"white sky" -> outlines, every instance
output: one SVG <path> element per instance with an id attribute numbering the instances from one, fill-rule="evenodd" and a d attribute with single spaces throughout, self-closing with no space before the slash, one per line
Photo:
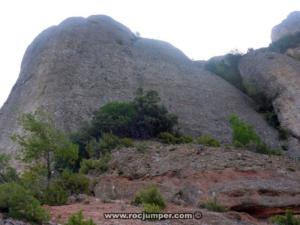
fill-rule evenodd
<path id="1" fill-rule="evenodd" d="M 292 11 L 300 10 L 300 0 L 147 0 L 48 0 L 0 0 L 0 25 L 1 29 L 0 42 L 0 106 L 3 104 L 18 76 L 21 61 L 26 48 L 41 31 L 52 25 L 58 24 L 67 17 L 76 16 L 86 16 L 97 14 L 103 14 L 108 15 L 127 26 L 134 32 L 138 31 L 142 37 L 152 38 L 167 41 L 181 50 L 192 59 L 207 59 L 213 56 L 224 54 L 235 48 L 245 52 L 249 47 L 257 48 L 269 45 L 271 28 L 283 20 Z"/>

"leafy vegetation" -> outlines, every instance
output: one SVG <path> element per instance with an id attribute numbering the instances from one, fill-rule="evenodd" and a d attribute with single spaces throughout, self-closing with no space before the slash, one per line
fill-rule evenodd
<path id="1" fill-rule="evenodd" d="M 38 200 L 33 197 L 29 191 L 25 189 L 21 186 L 15 183 L 6 183 L 1 185 L 0 186 L 0 210 L 7 212 L 9 216 L 18 219 L 23 219 L 27 220 L 31 222 L 41 223 L 49 221 L 49 215 L 46 210 L 42 208 Z"/>
<path id="2" fill-rule="evenodd" d="M 212 137 L 213 136 L 208 135 L 205 135 L 198 137 L 196 140 L 197 143 L 200 144 L 207 146 L 214 147 L 219 147 L 220 145 L 219 141 Z"/>
<path id="3" fill-rule="evenodd" d="M 259 137 L 252 126 L 248 124 L 241 120 L 236 115 L 232 115 L 230 118 L 230 122 L 233 133 L 233 144 L 236 146 L 245 146 L 251 143 L 251 142 L 257 145 L 260 145 L 262 142 L 261 138 Z"/>
<path id="4" fill-rule="evenodd" d="M 3 183 L 9 182 L 13 182 L 18 180 L 18 176 L 16 170 L 9 165 L 10 161 L 10 157 L 8 155 L 4 154 L 0 154 L 0 184 Z"/>
<path id="5" fill-rule="evenodd" d="M 22 126 L 25 132 L 25 135 L 14 135 L 13 138 L 21 147 L 21 156 L 24 161 L 35 165 L 39 165 L 45 167 L 47 171 L 47 180 L 49 184 L 55 171 L 60 171 L 66 168 L 70 167 L 74 164 L 78 157 L 78 147 L 70 141 L 66 135 L 52 126 L 51 122 L 43 120 L 42 117 L 44 116 L 41 112 L 37 112 L 34 114 L 23 114 L 20 120 Z"/>
<path id="6" fill-rule="evenodd" d="M 82 212 L 82 211 L 79 212 L 69 217 L 68 222 L 63 225 L 96 225 L 92 219 L 90 219 L 86 220 L 83 215 Z"/>
<path id="7" fill-rule="evenodd" d="M 111 133 L 121 137 L 144 138 L 156 137 L 161 132 L 168 131 L 172 131 L 173 127 L 177 124 L 177 118 L 175 115 L 168 113 L 167 109 L 163 105 L 159 105 L 160 97 L 156 91 L 149 91 L 145 93 L 139 88 L 133 101 L 129 102 L 111 102 L 101 107 L 100 110 L 95 113 L 91 125 L 91 133 L 93 137 L 98 138 L 104 133 Z"/>
<path id="8" fill-rule="evenodd" d="M 57 180 L 56 183 L 69 193 L 69 195 L 71 195 L 83 193 L 88 194 L 89 192 L 89 182 L 90 184 L 89 178 L 82 174 L 74 173 L 72 173 L 68 171 L 64 171 L 61 175 Z"/>
<path id="9" fill-rule="evenodd" d="M 144 205 L 143 203 L 144 212 L 147 213 L 151 214 L 152 213 L 160 213 L 161 211 L 161 210 L 160 206 L 159 206 L 155 204 L 151 204 L 145 203 Z"/>
<path id="10" fill-rule="evenodd" d="M 163 198 L 159 191 L 155 186 L 152 186 L 144 190 L 142 190 L 137 193 L 133 202 L 136 205 L 142 205 L 147 207 L 143 209 L 146 211 L 146 210 L 150 211 L 155 209 L 155 210 L 159 209 L 159 212 L 162 208 L 163 210 L 166 206 L 165 200 Z"/>
<path id="11" fill-rule="evenodd" d="M 245 91 L 240 73 L 238 67 L 239 62 L 242 56 L 240 53 L 230 53 L 226 55 L 221 59 L 215 58 L 209 59 L 205 66 L 206 69 L 221 77 L 239 89 L 243 91 Z"/>
<path id="12" fill-rule="evenodd" d="M 20 121 L 24 131 L 24 135 L 14 135 L 13 138 L 21 147 L 21 159 L 29 165 L 22 175 L 19 180 L 19 184 L 33 196 L 37 200 L 43 204 L 54 205 L 58 205 L 65 204 L 69 196 L 75 194 L 88 192 L 89 183 L 89 179 L 82 174 L 78 174 L 74 173 L 76 160 L 78 159 L 78 146 L 70 141 L 67 135 L 60 131 L 54 128 L 49 118 L 48 118 L 41 112 L 39 111 L 32 114 L 23 114 Z"/>
<path id="13" fill-rule="evenodd" d="M 169 132 L 161 132 L 158 137 L 161 142 L 168 144 L 178 144 L 189 143 L 193 142 L 193 138 L 189 136 L 185 136 L 175 135 Z"/>
<path id="14" fill-rule="evenodd" d="M 212 199 L 214 200 L 210 200 L 206 202 L 205 203 L 200 205 L 201 208 L 205 208 L 210 211 L 217 212 L 226 212 L 227 210 L 227 208 L 217 202 L 216 198 Z"/>
<path id="15" fill-rule="evenodd" d="M 160 98 L 157 92 L 153 91 L 144 92 L 141 88 L 137 90 L 135 98 L 129 102 L 111 102 L 103 106 L 97 111 L 95 113 L 90 124 L 85 124 L 82 129 L 72 135 L 72 141 L 79 145 L 79 159 L 92 157 L 98 159 L 103 153 L 104 155 L 106 146 L 101 145 L 101 139 L 106 139 L 108 134 L 111 135 L 116 135 L 108 137 L 114 140 L 111 140 L 110 144 L 116 144 L 108 148 L 116 147 L 120 144 L 116 138 L 116 136 L 123 137 L 121 140 L 123 146 L 133 146 L 129 138 L 144 139 L 155 137 L 162 132 L 172 132 L 177 124 L 177 117 L 173 114 L 169 113 L 165 107 L 159 104 Z M 90 145 L 94 146 L 96 154 L 92 156 L 90 153 Z"/>
<path id="16" fill-rule="evenodd" d="M 241 120 L 236 115 L 232 115 L 230 118 L 230 122 L 233 133 L 233 145 L 237 147 L 247 147 L 248 149 L 256 151 L 258 153 L 264 154 L 268 154 L 281 155 L 282 151 L 278 149 L 270 149 L 262 140 L 258 134 L 257 134 L 252 126 Z"/>
<path id="17" fill-rule="evenodd" d="M 281 53 L 285 53 L 286 50 L 290 48 L 297 48 L 300 43 L 300 32 L 296 32 L 298 33 L 293 34 L 283 37 L 277 41 L 276 42 L 272 42 L 269 46 L 268 49 L 275 52 Z"/>
<path id="18" fill-rule="evenodd" d="M 107 153 L 99 159 L 83 159 L 80 166 L 80 173 L 87 174 L 90 172 L 93 172 L 97 174 L 101 174 L 107 171 L 108 167 L 108 164 L 111 159 L 111 154 L 109 153 Z"/>
<path id="19" fill-rule="evenodd" d="M 296 218 L 292 213 L 291 211 L 288 211 L 284 214 L 286 215 L 279 215 L 271 217 L 270 220 L 271 222 L 277 225 L 300 225 L 300 219 Z"/>
<path id="20" fill-rule="evenodd" d="M 143 143 L 139 143 L 135 145 L 135 149 L 136 148 L 138 152 L 143 153 L 147 152 L 146 151 L 149 147 L 146 143 L 142 142 Z"/>

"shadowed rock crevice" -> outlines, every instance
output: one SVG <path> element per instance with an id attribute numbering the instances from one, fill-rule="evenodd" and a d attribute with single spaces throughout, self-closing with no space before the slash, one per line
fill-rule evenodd
<path id="1" fill-rule="evenodd" d="M 243 212 L 248 214 L 256 218 L 268 218 L 275 215 L 285 214 L 287 210 L 289 210 L 293 212 L 293 214 L 300 214 L 300 204 L 298 205 L 292 205 L 284 207 L 270 207 L 261 205 L 253 204 L 242 204 L 230 208 L 230 210 L 232 210 L 238 212 Z"/>

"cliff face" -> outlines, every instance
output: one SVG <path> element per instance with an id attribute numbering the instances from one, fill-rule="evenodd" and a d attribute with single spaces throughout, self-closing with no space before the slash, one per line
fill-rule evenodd
<path id="1" fill-rule="evenodd" d="M 224 142 L 229 142 L 231 138 L 231 131 L 228 122 L 228 118 L 233 112 L 254 126 L 267 142 L 273 146 L 277 145 L 277 132 L 266 123 L 262 116 L 255 112 L 252 100 L 224 80 L 203 69 L 187 58 L 182 52 L 165 42 L 136 37 L 130 30 L 107 16 L 92 16 L 86 19 L 82 18 L 71 18 L 64 21 L 58 26 L 51 27 L 41 33 L 28 48 L 23 59 L 20 75 L 8 99 L 0 111 L 0 151 L 12 152 L 16 151 L 16 147 L 9 138 L 12 133 L 20 131 L 16 120 L 21 113 L 33 111 L 41 107 L 54 119 L 57 127 L 67 131 L 72 131 L 79 127 L 82 122 L 89 119 L 93 111 L 109 101 L 131 99 L 136 89 L 141 87 L 147 90 L 152 89 L 157 90 L 168 109 L 178 115 L 180 124 L 185 133 L 194 135 L 209 134 Z"/>
<path id="2" fill-rule="evenodd" d="M 253 52 L 242 57 L 240 64 L 241 75 L 245 83 L 255 88 L 255 92 L 263 94 L 271 101 L 280 123 L 283 128 L 291 134 L 291 136 L 288 141 L 289 148 L 291 155 L 299 157 L 300 153 L 299 149 L 300 147 L 300 90 L 300 62 L 292 58 L 285 55 L 269 52 Z"/>
<path id="3" fill-rule="evenodd" d="M 300 12 L 298 11 L 296 11 L 289 14 L 288 17 L 279 24 L 275 26 L 272 30 L 271 36 L 272 42 L 278 41 L 281 38 L 300 32 Z"/>

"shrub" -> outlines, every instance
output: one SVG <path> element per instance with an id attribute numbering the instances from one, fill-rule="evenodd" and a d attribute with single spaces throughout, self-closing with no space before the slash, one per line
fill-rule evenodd
<path id="1" fill-rule="evenodd" d="M 67 201 L 69 196 L 68 192 L 57 182 L 53 182 L 55 183 L 50 184 L 48 188 L 47 187 L 43 194 L 42 201 L 43 204 L 52 205 L 62 205 L 66 204 Z"/>
<path id="2" fill-rule="evenodd" d="M 171 113 L 169 113 L 165 106 L 159 104 L 160 100 L 161 100 L 157 92 L 152 90 L 145 92 L 141 88 L 137 90 L 135 98 L 132 102 L 137 112 L 137 116 L 135 121 L 133 137 L 138 138 L 147 138 L 156 137 L 159 133 L 164 132 L 172 132 L 174 127 L 178 124 L 177 116 Z"/>
<path id="3" fill-rule="evenodd" d="M 134 201 L 132 202 L 136 205 L 142 205 L 147 204 L 154 205 L 160 208 L 160 209 L 164 209 L 166 206 L 165 200 L 163 198 L 159 191 L 156 187 L 152 186 L 144 190 L 139 191 L 135 197 Z"/>
<path id="4" fill-rule="evenodd" d="M 107 153 L 99 159 L 83 159 L 80 165 L 80 173 L 87 174 L 91 171 L 93 171 L 100 174 L 106 172 L 108 168 L 108 164 L 111 159 L 111 154 L 109 153 Z"/>
<path id="5" fill-rule="evenodd" d="M 110 151 L 118 147 L 123 147 L 121 146 L 128 147 L 133 147 L 134 145 L 132 139 L 128 138 L 120 138 L 112 134 L 103 134 L 102 139 L 101 137 L 100 141 L 96 141 L 96 139 L 93 139 L 87 144 L 86 149 L 89 158 L 100 159 L 103 155 L 111 153 L 110 152 Z"/>
<path id="6" fill-rule="evenodd" d="M 93 221 L 92 219 L 86 220 L 83 216 L 82 211 L 79 212 L 69 217 L 68 222 L 63 225 L 96 225 Z"/>
<path id="7" fill-rule="evenodd" d="M 148 148 L 149 148 L 147 144 L 145 143 L 140 143 L 135 146 L 138 152 L 145 153 Z"/>
<path id="8" fill-rule="evenodd" d="M 121 146 L 128 147 L 126 148 L 130 147 L 134 147 L 134 143 L 132 139 L 130 138 L 121 138 Z"/>
<path id="9" fill-rule="evenodd" d="M 159 134 L 158 137 L 161 141 L 162 142 L 168 144 L 176 144 L 189 143 L 193 142 L 193 138 L 189 136 L 176 136 L 169 132 L 163 132 Z"/>
<path id="10" fill-rule="evenodd" d="M 214 200 L 210 200 L 205 203 L 200 205 L 201 208 L 205 208 L 210 211 L 217 212 L 225 212 L 227 211 L 226 207 L 225 207 L 221 205 L 217 202 L 216 198 L 212 199 Z"/>
<path id="11" fill-rule="evenodd" d="M 127 136 L 131 135 L 133 124 L 136 117 L 137 112 L 134 105 L 130 102 L 110 102 L 100 108 L 95 114 L 92 121 L 91 131 L 94 137 L 98 138 L 104 133 L 112 133 L 119 136 Z"/>
<path id="12" fill-rule="evenodd" d="M 42 111 L 37 111 L 33 114 L 27 113 L 22 115 L 20 119 L 20 124 L 25 132 L 21 135 L 13 135 L 12 139 L 21 146 L 21 157 L 23 161 L 29 163 L 33 165 L 43 165 L 47 170 L 46 176 L 49 183 L 52 178 L 53 172 L 60 172 L 66 168 L 72 169 L 74 166 L 78 157 L 78 146 L 72 143 L 66 135 L 66 134 L 59 130 L 55 129 L 50 119 L 45 119 L 46 115 Z"/>
<path id="13" fill-rule="evenodd" d="M 111 133 L 115 135 L 123 137 L 142 138 L 149 138 L 157 136 L 161 132 L 168 131 L 172 131 L 173 127 L 177 124 L 177 117 L 173 114 L 168 113 L 167 109 L 163 105 L 159 105 L 160 98 L 157 92 L 151 91 L 144 93 L 142 89 L 138 89 L 134 100 L 129 102 L 111 102 L 101 107 L 95 114 L 92 120 L 90 130 L 91 135 L 96 138 L 100 138 L 103 133 Z"/>
<path id="14" fill-rule="evenodd" d="M 0 185 L 1 183 L 12 182 L 17 181 L 19 178 L 15 169 L 9 166 L 10 157 L 8 155 L 4 154 L 0 154 Z"/>
<path id="15" fill-rule="evenodd" d="M 67 172 L 69 171 L 66 171 L 62 173 L 62 174 L 58 179 L 56 182 L 58 186 L 59 185 L 71 195 L 76 194 L 84 193 L 88 193 L 89 191 L 89 178 L 82 174 Z"/>
<path id="16" fill-rule="evenodd" d="M 236 115 L 232 115 L 230 119 L 231 129 L 232 127 L 233 133 L 233 142 L 234 146 L 239 147 L 245 147 L 258 153 L 264 154 L 281 155 L 282 155 L 282 151 L 278 149 L 272 149 L 270 148 L 265 144 L 254 130 L 253 127 L 246 123 L 240 120 Z"/>
<path id="17" fill-rule="evenodd" d="M 144 205 L 143 203 L 143 208 L 145 213 L 160 213 L 161 211 L 161 207 L 155 204 L 151 204 L 145 203 Z"/>
<path id="18" fill-rule="evenodd" d="M 179 143 L 192 143 L 193 142 L 193 138 L 190 136 L 183 135 L 185 136 L 180 136 L 179 139 Z"/>
<path id="19" fill-rule="evenodd" d="M 207 146 L 214 147 L 219 147 L 220 145 L 219 141 L 218 141 L 211 136 L 209 135 L 205 135 L 201 136 L 198 138 L 196 140 L 197 143 L 200 144 Z"/>
<path id="20" fill-rule="evenodd" d="M 121 139 L 119 145 L 132 148 L 133 144 L 128 138 L 134 138 L 145 139 L 155 137 L 162 132 L 171 132 L 178 123 L 177 118 L 174 114 L 169 113 L 167 109 L 162 105 L 159 104 L 160 100 L 158 93 L 154 91 L 148 91 L 144 93 L 142 89 L 138 89 L 135 98 L 129 102 L 112 102 L 108 103 L 95 112 L 93 117 L 90 123 L 86 123 L 79 131 L 71 135 L 71 140 L 79 146 L 79 159 L 76 165 L 78 169 L 81 160 L 88 158 L 99 158 L 103 153 L 104 155 L 103 148 L 107 148 L 111 149 L 117 147 L 114 142 L 117 139 L 110 137 L 114 140 L 106 140 L 110 143 L 101 143 L 101 137 L 108 133 L 111 135 L 116 135 L 120 137 L 128 137 L 125 139 Z M 104 137 L 105 139 L 109 137 Z"/>
<path id="21" fill-rule="evenodd" d="M 8 212 L 9 216 L 18 219 L 23 219 L 27 220 L 31 222 L 41 223 L 45 222 L 49 220 L 49 215 L 46 210 L 42 208 L 38 200 L 33 197 L 30 192 L 25 189 L 21 186 L 15 183 L 8 183 L 0 185 L 0 209 Z"/>
<path id="22" fill-rule="evenodd" d="M 158 137 L 163 143 L 170 144 L 177 144 L 178 140 L 179 139 L 172 134 L 168 132 L 163 132 L 161 133 L 160 133 Z"/>
<path id="23" fill-rule="evenodd" d="M 292 213 L 291 211 L 287 211 L 285 215 L 279 215 L 271 217 L 270 220 L 271 222 L 277 225 L 300 225 L 300 219 L 295 218 Z"/>
<path id="24" fill-rule="evenodd" d="M 239 119 L 236 115 L 232 115 L 230 118 L 230 123 L 233 133 L 233 144 L 236 146 L 246 146 L 246 145 L 251 143 L 252 142 L 257 145 L 261 144 L 262 142 L 260 138 L 254 130 L 253 127 Z"/>
<path id="25" fill-rule="evenodd" d="M 41 202 L 44 203 L 43 201 L 44 197 L 44 193 L 47 187 L 48 182 L 46 177 L 47 171 L 44 167 L 39 165 L 36 165 L 24 171 L 20 178 L 20 183 L 25 189 L 30 191 L 31 194 Z"/>

